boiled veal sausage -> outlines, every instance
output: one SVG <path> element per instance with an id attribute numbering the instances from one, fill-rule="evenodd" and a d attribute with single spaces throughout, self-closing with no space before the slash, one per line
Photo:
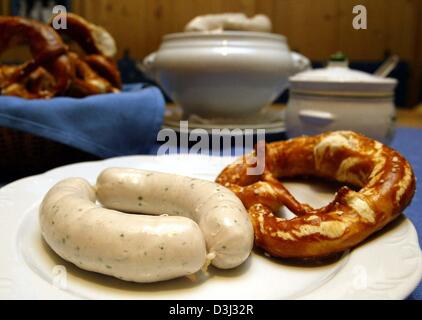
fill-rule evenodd
<path id="1" fill-rule="evenodd" d="M 155 215 L 169 214 L 173 216 L 182 216 L 192 219 L 197 222 L 204 236 L 207 247 L 208 253 L 215 256 L 211 263 L 215 266 L 222 269 L 234 268 L 240 265 L 247 259 L 251 252 L 254 240 L 253 227 L 247 212 L 242 203 L 233 192 L 213 182 L 169 174 L 132 169 L 110 168 L 101 173 L 97 182 L 97 195 L 100 202 L 107 208 L 133 213 L 139 213 Z"/>

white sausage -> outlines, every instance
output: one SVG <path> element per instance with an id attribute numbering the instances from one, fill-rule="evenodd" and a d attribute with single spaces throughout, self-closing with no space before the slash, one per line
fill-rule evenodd
<path id="1" fill-rule="evenodd" d="M 96 198 L 94 188 L 86 181 L 82 179 L 69 179 L 61 182 L 52 188 L 46 196 L 41 206 L 39 218 L 43 237 L 48 244 L 59 256 L 83 269 L 116 277 L 123 280 L 146 283 L 166 280 L 193 274 L 200 270 L 207 262 L 205 242 L 201 231 L 195 221 L 182 217 L 165 217 L 133 215 L 105 209 L 95 204 Z"/>
<path id="2" fill-rule="evenodd" d="M 214 266 L 223 269 L 235 268 L 244 262 L 250 254 L 253 246 L 254 236 L 253 227 L 247 212 L 242 203 L 231 191 L 213 182 L 169 174 L 132 169 L 110 168 L 101 173 L 97 182 L 97 195 L 100 202 L 107 208 L 134 213 L 142 213 L 156 215 L 164 214 L 188 217 L 196 221 L 203 232 L 209 253 L 216 255 L 212 262 Z"/>

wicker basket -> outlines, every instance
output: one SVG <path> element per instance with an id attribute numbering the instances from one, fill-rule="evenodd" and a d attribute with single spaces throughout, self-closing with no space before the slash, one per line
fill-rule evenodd
<path id="1" fill-rule="evenodd" d="M 36 136 L 16 130 L 7 128 L 0 127 L 0 183 L 5 183 L 20 178 L 31 175 L 42 173 L 59 166 L 79 162 L 97 160 L 100 159 L 95 156 L 65 145 L 58 143 Z"/>

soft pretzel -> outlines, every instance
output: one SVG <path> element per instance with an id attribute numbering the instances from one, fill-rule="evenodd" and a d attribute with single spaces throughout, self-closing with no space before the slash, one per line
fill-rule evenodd
<path id="1" fill-rule="evenodd" d="M 76 79 L 72 85 L 71 94 L 76 93 L 76 96 L 82 96 L 112 92 L 118 92 L 122 86 L 120 74 L 115 62 L 111 59 L 116 53 L 117 49 L 113 38 L 106 30 L 87 21 L 81 17 L 71 13 L 66 13 L 67 25 L 66 29 L 58 29 L 57 32 L 71 41 L 75 41 L 83 50 L 87 56 L 82 56 L 72 52 L 72 60 L 77 69 L 77 75 Z M 54 24 L 51 20 L 50 25 Z"/>
<path id="2" fill-rule="evenodd" d="M 29 19 L 14 17 L 0 17 L 0 54 L 13 45 L 17 44 L 28 43 L 33 57 L 30 61 L 18 66 L 0 66 L 0 95 L 18 96 L 26 99 L 49 98 L 61 95 L 80 97 L 104 93 L 112 93 L 119 92 L 122 85 L 120 76 L 117 66 L 110 58 L 116 54 L 116 48 L 114 40 L 109 33 L 102 28 L 92 24 L 75 14 L 66 14 L 67 29 L 60 29 L 55 31 L 52 27 Z M 71 52 L 61 39 L 60 35 L 65 35 L 76 41 L 85 52 L 86 56 Z"/>
<path id="3" fill-rule="evenodd" d="M 260 176 L 248 176 L 247 171 L 250 161 L 245 161 L 254 154 L 247 156 L 225 169 L 217 179 L 217 182 L 229 188 L 237 194 L 247 208 L 254 225 L 256 245 L 262 248 L 272 256 L 288 258 L 318 258 L 341 252 L 354 247 L 398 217 L 409 204 L 415 192 L 415 177 L 410 164 L 401 154 L 380 143 L 353 132 L 341 131 L 310 137 L 302 137 L 283 142 L 272 143 L 266 146 L 265 172 Z M 324 208 L 316 209 L 298 202 L 277 179 L 299 177 L 310 176 L 337 181 L 355 187 L 358 192 L 346 186 L 341 188 L 336 195 L 334 200 Z M 283 204 L 298 216 L 291 220 L 282 219 L 276 214 Z"/>
<path id="4" fill-rule="evenodd" d="M 0 17 L 0 55 L 10 47 L 17 44 L 28 44 L 32 55 L 32 59 L 24 64 L 14 68 L 13 72 L 9 72 L 6 78 L 3 72 L 3 78 L 0 85 L 1 94 L 9 94 L 14 91 L 14 88 L 21 87 L 22 95 L 38 97 L 50 97 L 65 92 L 69 86 L 73 75 L 73 68 L 66 53 L 67 49 L 60 37 L 51 27 L 32 20 L 16 17 Z M 21 84 L 28 76 L 40 67 L 42 67 L 52 75 L 55 81 L 54 86 L 49 93 L 30 92 Z"/>
<path id="5" fill-rule="evenodd" d="M 115 63 L 110 59 L 98 54 L 92 54 L 87 56 L 83 59 L 90 67 L 94 71 L 100 76 L 108 81 L 114 88 L 119 89 L 122 87 L 122 82 L 120 74 L 118 69 Z"/>
<path id="6" fill-rule="evenodd" d="M 109 81 L 100 76 L 83 60 L 75 53 L 71 52 L 69 56 L 75 68 L 76 73 L 68 92 L 69 95 L 75 97 L 84 97 L 92 95 L 117 92 L 120 91 L 112 85 Z"/>
<path id="7" fill-rule="evenodd" d="M 11 66 L 8 65 L 0 67 L 0 87 L 5 87 L 2 91 L 2 95 L 9 96 L 16 96 L 28 99 L 50 98 L 54 90 L 55 84 L 55 79 L 47 70 L 42 67 L 38 68 L 34 71 L 25 79 L 19 82 L 11 83 L 7 83 L 7 86 L 3 84 L 15 73 L 19 66 Z"/>
<path id="8" fill-rule="evenodd" d="M 115 41 L 107 30 L 91 23 L 79 16 L 71 13 L 61 13 L 55 16 L 55 18 L 65 15 L 67 27 L 66 28 L 57 30 L 58 33 L 66 36 L 77 43 L 87 54 L 98 54 L 108 58 L 114 57 L 117 51 Z M 52 25 L 53 19 L 50 24 Z"/>

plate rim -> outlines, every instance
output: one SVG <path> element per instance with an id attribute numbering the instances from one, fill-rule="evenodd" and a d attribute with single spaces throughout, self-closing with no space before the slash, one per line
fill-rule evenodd
<path id="1" fill-rule="evenodd" d="M 191 119 L 185 120 L 181 118 L 176 119 L 175 114 L 183 112 L 183 108 L 176 104 L 166 106 L 166 115 L 162 127 L 164 129 L 170 129 L 180 132 L 180 121 L 189 121 L 189 131 L 200 129 L 206 130 L 209 134 L 215 129 L 228 129 L 230 130 L 239 129 L 243 130 L 248 129 L 258 130 L 256 129 L 265 129 L 268 134 L 278 134 L 287 132 L 285 121 L 285 108 L 280 109 L 276 104 L 269 105 L 265 107 L 258 113 L 273 112 L 278 112 L 282 115 L 282 119 L 271 121 L 265 121 L 245 124 L 237 123 L 211 121 L 208 123 L 202 123 Z M 220 118 L 215 120 L 221 120 Z"/>

